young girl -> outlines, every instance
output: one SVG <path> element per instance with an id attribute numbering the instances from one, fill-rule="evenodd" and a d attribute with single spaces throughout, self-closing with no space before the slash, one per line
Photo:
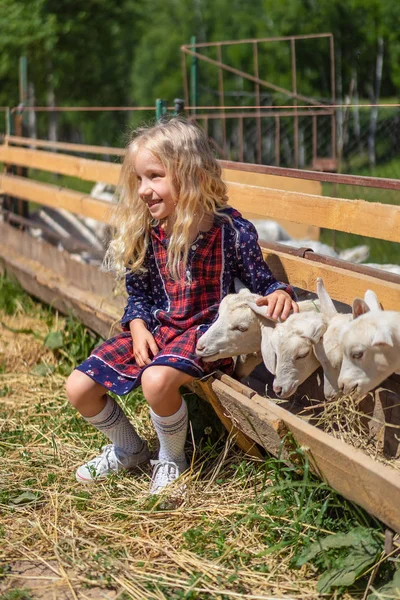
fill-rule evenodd
<path id="1" fill-rule="evenodd" d="M 257 302 L 265 304 L 271 317 L 284 319 L 298 308 L 283 284 L 276 281 L 262 257 L 254 226 L 228 205 L 227 190 L 221 178 L 221 169 L 202 130 L 181 118 L 173 118 L 139 130 L 128 146 L 121 173 L 120 197 L 115 216 L 116 236 L 109 246 L 106 263 L 125 277 L 128 300 L 121 324 L 124 331 L 100 345 L 70 376 L 67 382 L 67 394 L 70 401 L 86 420 L 108 437 L 111 442 L 100 455 L 78 468 L 76 475 L 78 481 L 90 483 L 124 469 L 132 469 L 148 461 L 150 454 L 146 441 L 138 435 L 118 404 L 107 392 L 123 395 L 141 385 L 159 441 L 158 460 L 151 461 L 153 468 L 150 493 L 157 494 L 188 468 L 184 452 L 188 421 L 187 408 L 178 388 L 219 369 L 231 374 L 233 367 L 232 358 L 204 364 L 195 352 L 197 341 L 215 319 L 221 299 L 233 290 L 236 276 L 254 292 L 266 297 Z"/>

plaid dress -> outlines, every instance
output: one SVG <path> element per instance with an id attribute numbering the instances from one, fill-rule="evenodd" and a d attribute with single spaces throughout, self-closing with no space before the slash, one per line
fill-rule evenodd
<path id="1" fill-rule="evenodd" d="M 195 354 L 196 343 L 217 317 L 219 303 L 224 296 L 234 291 L 234 278 L 238 277 L 252 292 L 266 295 L 278 289 L 292 290 L 285 284 L 277 282 L 263 259 L 256 230 L 253 225 L 232 208 L 226 208 L 223 212 L 229 216 L 233 225 L 222 217 L 216 217 L 210 230 L 199 234 L 190 247 L 185 278 L 175 282 L 169 277 L 166 269 L 168 240 L 163 229 L 158 225 L 153 228 L 146 258 L 145 271 L 139 274 L 128 271 L 126 277 L 128 300 L 121 323 L 123 331 L 95 348 L 92 353 L 77 369 L 83 372 L 112 392 L 122 396 L 139 385 L 143 370 L 153 365 L 167 365 L 183 371 L 196 378 L 203 377 L 218 369 L 230 374 L 233 370 L 233 360 L 229 358 L 207 363 Z M 129 322 L 136 318 L 142 319 L 152 333 L 160 350 L 154 357 L 151 364 L 144 367 L 137 366 L 133 353 Z"/>

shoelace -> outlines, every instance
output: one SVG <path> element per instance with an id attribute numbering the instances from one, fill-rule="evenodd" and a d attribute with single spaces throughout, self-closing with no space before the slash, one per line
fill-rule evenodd
<path id="1" fill-rule="evenodd" d="M 114 445 L 110 444 L 102 447 L 102 454 L 97 457 L 88 463 L 91 467 L 97 470 L 98 467 L 104 459 L 106 461 L 106 465 L 108 469 L 114 469 L 117 465 L 116 459 L 115 455 L 110 458 L 110 454 L 112 451 Z"/>
<path id="2" fill-rule="evenodd" d="M 161 485 L 165 485 L 173 481 L 178 478 L 179 474 L 179 469 L 175 462 L 171 461 L 161 460 L 151 460 L 150 463 L 154 468 L 152 478 L 153 487 L 158 487 Z M 159 483 L 158 480 L 162 480 Z"/>

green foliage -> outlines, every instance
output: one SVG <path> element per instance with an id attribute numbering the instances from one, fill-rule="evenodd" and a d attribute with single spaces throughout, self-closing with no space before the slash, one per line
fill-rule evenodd
<path id="1" fill-rule="evenodd" d="M 6 592 L 1 596 L 1 600 L 33 600 L 33 598 L 30 592 L 30 590 L 24 589 L 14 589 Z"/>
<path id="2" fill-rule="evenodd" d="M 400 596 L 399 592 L 400 588 L 400 569 L 395 572 L 393 579 L 388 583 L 376 589 L 374 593 L 368 595 L 367 600 L 386 600 L 398 598 Z"/>
<path id="3" fill-rule="evenodd" d="M 0 310 L 8 315 L 12 315 L 18 312 L 24 312 L 32 308 L 33 302 L 31 298 L 29 297 L 16 280 L 8 276 L 6 272 L 0 274 Z"/>
<path id="4" fill-rule="evenodd" d="M 184 94 L 180 45 L 189 44 L 192 35 L 198 43 L 332 32 L 335 40 L 336 70 L 340 96 L 347 92 L 352 77 L 356 72 L 360 97 L 370 98 L 374 91 L 377 41 L 381 37 L 385 45 L 384 70 L 382 95 L 396 96 L 400 79 L 399 4 L 396 0 L 318 0 L 291 0 L 285 3 L 272 0 L 256 0 L 248 4 L 235 0 L 178 0 L 145 2 L 122 0 L 118 3 L 94 0 L 0 0 L 1 35 L 0 40 L 0 105 L 15 106 L 18 102 L 18 62 L 21 55 L 28 56 L 28 78 L 35 86 L 36 105 L 45 105 L 53 93 L 57 105 L 100 106 L 140 105 L 153 107 L 158 96 L 169 101 Z M 123 145 L 127 127 L 155 117 L 153 110 L 140 116 L 121 113 L 64 113 L 57 116 L 61 138 L 108 145 Z M 328 100 L 331 95 L 328 39 L 312 40 L 303 39 L 296 42 L 297 89 L 302 94 Z M 290 44 L 285 42 L 259 44 L 259 71 L 262 77 L 283 88 L 292 89 Z M 218 72 L 215 66 L 199 61 L 199 104 L 219 104 Z M 224 89 L 233 104 L 248 104 L 254 102 L 254 84 L 231 73 L 224 72 Z M 252 74 L 254 70 L 253 46 L 249 43 L 222 47 L 222 60 L 234 67 Z M 288 101 L 287 96 L 262 88 L 263 101 Z M 48 115 L 37 116 L 40 137 L 47 137 Z M 216 49 L 203 48 L 201 53 L 214 60 L 218 59 Z M 186 71 L 190 69 L 192 57 L 185 57 Z"/>
<path id="5" fill-rule="evenodd" d="M 324 568 L 324 573 L 319 579 L 317 588 L 320 593 L 327 593 L 333 588 L 345 588 L 351 586 L 372 565 L 376 562 L 383 549 L 383 542 L 375 531 L 362 527 L 355 527 L 347 533 L 332 535 L 319 539 L 308 547 L 296 560 L 295 564 L 299 567 L 318 557 L 317 563 Z"/>

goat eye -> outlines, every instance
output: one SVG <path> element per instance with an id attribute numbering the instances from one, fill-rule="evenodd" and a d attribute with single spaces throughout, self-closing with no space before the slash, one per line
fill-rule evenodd
<path id="1" fill-rule="evenodd" d="M 241 325 L 233 326 L 230 328 L 235 331 L 236 330 L 241 331 L 239 332 L 244 332 L 248 330 L 248 326 L 247 326 L 243 324 L 239 324 Z"/>
<path id="2" fill-rule="evenodd" d="M 361 359 L 363 356 L 364 352 L 362 351 L 358 351 L 356 352 L 352 352 L 351 354 L 351 358 L 357 360 Z"/>
<path id="3" fill-rule="evenodd" d="M 310 352 L 310 350 L 309 350 L 305 353 L 303 353 L 297 356 L 296 355 L 296 360 L 298 360 L 306 357 Z"/>

